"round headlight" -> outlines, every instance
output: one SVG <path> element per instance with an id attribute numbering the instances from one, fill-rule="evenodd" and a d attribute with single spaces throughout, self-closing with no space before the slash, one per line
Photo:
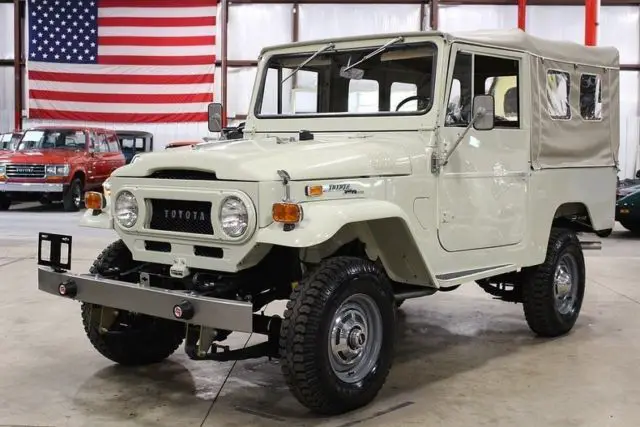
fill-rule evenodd
<path id="1" fill-rule="evenodd" d="M 116 219 L 121 226 L 128 228 L 132 227 L 136 222 L 138 218 L 138 204 L 134 195 L 128 191 L 122 191 L 117 197 L 115 203 L 115 215 Z"/>
<path id="2" fill-rule="evenodd" d="M 248 227 L 249 219 L 248 211 L 246 206 L 239 198 L 232 196 L 225 199 L 221 205 L 219 214 L 221 226 L 224 233 L 233 238 L 239 237 L 245 233 Z"/>

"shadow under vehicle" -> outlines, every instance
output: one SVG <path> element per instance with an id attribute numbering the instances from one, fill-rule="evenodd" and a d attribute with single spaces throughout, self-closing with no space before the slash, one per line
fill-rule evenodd
<path id="1" fill-rule="evenodd" d="M 81 225 L 115 230 L 120 239 L 105 249 L 87 275 L 72 273 L 68 251 L 73 237 L 42 233 L 39 242 L 51 246 L 50 254 L 39 252 L 38 286 L 41 291 L 82 302 L 82 320 L 90 342 L 104 356 L 125 366 L 150 364 L 169 357 L 184 341 L 187 355 L 196 360 L 224 361 L 268 356 L 277 357 L 288 387 L 299 402 L 317 413 L 338 414 L 369 404 L 383 386 L 394 359 L 397 311 L 405 300 L 455 290 L 464 283 L 476 282 L 491 295 L 522 305 L 526 322 L 536 335 L 556 338 L 572 331 L 581 310 L 586 280 L 583 249 L 600 247 L 597 237 L 613 229 L 619 120 L 619 56 L 617 50 L 538 38 L 517 30 L 459 33 L 426 32 L 374 35 L 302 42 L 267 48 L 261 53 L 249 112 L 240 139 L 199 144 L 188 150 L 170 150 L 145 154 L 111 174 L 107 194 L 93 193 Z M 229 349 L 223 342 L 234 331 L 264 334 L 267 341 L 245 348 Z M 209 131 L 220 132 L 223 110 L 220 104 L 209 105 Z M 269 302 L 288 299 L 284 316 L 265 316 L 262 310 Z"/>

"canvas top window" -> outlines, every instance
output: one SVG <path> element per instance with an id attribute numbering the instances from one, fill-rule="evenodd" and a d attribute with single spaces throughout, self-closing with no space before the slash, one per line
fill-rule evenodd
<path id="1" fill-rule="evenodd" d="M 328 50 L 322 51 L 309 60 L 316 52 L 312 51 L 294 55 L 275 55 L 269 58 L 259 88 L 255 113 L 259 117 L 342 116 L 423 114 L 432 108 L 437 47 L 431 43 L 409 44 L 397 41 L 371 56 L 381 46 L 372 46 L 360 49 Z"/>

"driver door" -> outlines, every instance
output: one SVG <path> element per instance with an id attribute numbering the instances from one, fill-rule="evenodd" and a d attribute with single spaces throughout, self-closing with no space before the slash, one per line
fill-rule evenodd
<path id="1" fill-rule="evenodd" d="M 494 94 L 496 122 L 493 129 L 480 131 L 471 127 L 441 170 L 438 180 L 439 240 L 443 249 L 451 252 L 472 250 L 518 244 L 524 237 L 528 197 L 527 192 L 530 167 L 529 162 L 529 108 L 525 100 L 529 98 L 524 88 L 529 87 L 528 76 L 523 72 L 528 65 L 526 57 L 522 54 L 473 46 L 453 45 L 447 84 L 447 113 L 441 128 L 442 141 L 447 150 L 451 150 L 457 140 L 464 132 L 471 120 L 474 95 Z"/>

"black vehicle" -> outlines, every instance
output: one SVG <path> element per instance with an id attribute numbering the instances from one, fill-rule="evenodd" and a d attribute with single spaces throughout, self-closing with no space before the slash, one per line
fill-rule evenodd
<path id="1" fill-rule="evenodd" d="M 153 151 L 153 134 L 143 131 L 138 131 L 120 130 L 116 132 L 121 148 L 126 160 L 126 164 L 129 164 L 136 154 Z"/>

